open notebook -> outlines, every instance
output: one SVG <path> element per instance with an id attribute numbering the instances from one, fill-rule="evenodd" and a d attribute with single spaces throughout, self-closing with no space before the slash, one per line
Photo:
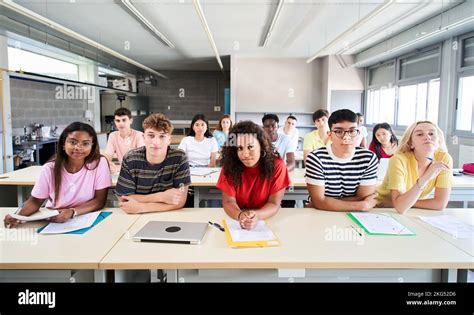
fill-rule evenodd
<path id="1" fill-rule="evenodd" d="M 255 228 L 251 230 L 246 230 L 241 228 L 239 222 L 235 220 L 230 219 L 228 220 L 223 220 L 223 224 L 225 229 L 226 236 L 229 246 L 234 247 L 258 247 L 279 246 L 280 242 L 272 231 L 268 227 L 263 220 L 260 220 Z"/>

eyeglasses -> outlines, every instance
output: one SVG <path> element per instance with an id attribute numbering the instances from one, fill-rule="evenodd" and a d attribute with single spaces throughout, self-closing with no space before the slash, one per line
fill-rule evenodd
<path id="1" fill-rule="evenodd" d="M 79 141 L 72 139 L 68 139 L 70 140 L 66 140 L 66 143 L 71 146 L 76 147 L 87 148 L 91 147 L 93 143 L 90 141 L 85 141 L 81 143 Z"/>
<path id="2" fill-rule="evenodd" d="M 342 129 L 335 129 L 330 132 L 334 133 L 338 138 L 344 138 L 344 137 L 346 133 L 352 138 L 354 138 L 358 136 L 360 132 L 358 129 L 353 128 L 353 129 L 344 130 Z"/>

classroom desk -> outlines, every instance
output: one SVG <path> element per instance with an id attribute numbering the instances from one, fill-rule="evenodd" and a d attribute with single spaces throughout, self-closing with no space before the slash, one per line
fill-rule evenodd
<path id="1" fill-rule="evenodd" d="M 303 151 L 295 151 L 295 158 L 296 168 L 304 168 L 305 166 L 304 159 L 304 155 Z"/>
<path id="2" fill-rule="evenodd" d="M 88 281 L 105 281 L 105 274 L 103 270 L 99 270 L 99 263 L 106 254 L 127 231 L 139 217 L 138 215 L 128 215 L 120 209 L 112 209 L 113 213 L 86 233 L 78 235 L 72 234 L 44 235 L 36 232 L 37 228 L 45 225 L 48 221 L 36 221 L 23 224 L 13 229 L 6 229 L 3 224 L 3 219 L 6 214 L 14 212 L 17 208 L 0 208 L 0 215 L 1 219 L 0 234 L 0 281 L 12 281 L 17 282 L 28 281 L 50 281 L 61 282 Z"/>
<path id="3" fill-rule="evenodd" d="M 438 211 L 418 209 L 411 209 L 407 211 L 406 215 L 410 217 L 418 224 L 426 228 L 446 241 L 450 243 L 474 257 L 474 239 L 460 239 L 456 238 L 445 232 L 436 228 L 421 220 L 418 216 L 438 216 L 443 214 L 446 215 L 452 215 L 471 225 L 474 225 L 474 216 L 473 212 L 465 209 L 456 209 L 450 208 L 442 211 Z"/>
<path id="4" fill-rule="evenodd" d="M 18 204 L 23 203 L 25 192 L 23 187 L 33 186 L 40 174 L 41 166 L 32 166 L 26 168 L 0 175 L 0 186 L 3 185 L 17 186 L 17 194 Z M 198 208 L 200 200 L 209 199 L 221 199 L 221 192 L 215 186 L 219 176 L 219 171 L 208 176 L 191 176 L 192 186 L 195 186 L 194 206 Z M 468 208 L 468 201 L 474 201 L 474 176 L 463 175 L 461 176 L 454 176 L 454 185 L 451 190 L 450 201 L 463 201 L 463 208 Z M 308 195 L 304 178 L 305 168 L 297 168 L 289 173 L 292 184 L 285 193 L 284 200 L 306 200 Z M 112 174 L 112 181 L 114 187 L 117 184 L 118 174 Z"/>
<path id="5" fill-rule="evenodd" d="M 473 257 L 423 226 L 414 222 L 411 217 L 397 214 L 394 209 L 379 209 L 375 211 L 391 214 L 406 226 L 416 232 L 416 236 L 373 236 L 359 235 L 349 226 L 355 224 L 343 213 L 295 208 L 291 209 L 285 208 L 266 222 L 281 241 L 281 246 L 264 248 L 232 249 L 227 245 L 224 233 L 210 226 L 201 244 L 193 245 L 135 242 L 130 238 L 150 220 L 205 222 L 210 220 L 218 222 L 227 217 L 223 210 L 218 208 L 201 208 L 150 214 L 143 214 L 131 227 L 129 232 L 108 252 L 99 265 L 101 269 L 116 270 L 116 280 L 125 270 L 148 269 L 165 269 L 168 281 L 182 282 L 205 281 L 284 281 L 348 282 L 352 281 L 373 282 L 381 281 L 396 282 L 419 282 L 456 281 L 457 271 L 474 267 Z"/>

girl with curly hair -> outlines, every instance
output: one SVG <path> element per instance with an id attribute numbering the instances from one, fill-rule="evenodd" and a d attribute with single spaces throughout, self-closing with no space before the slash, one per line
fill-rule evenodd
<path id="1" fill-rule="evenodd" d="M 223 147 L 222 158 L 223 165 L 217 185 L 222 192 L 223 207 L 226 213 L 232 218 L 238 220 L 242 228 L 250 230 L 256 227 L 258 220 L 264 220 L 276 214 L 280 207 L 285 190 L 290 184 L 289 174 L 284 162 L 273 150 L 271 143 L 261 127 L 250 121 L 243 121 L 238 123 L 230 130 L 228 144 Z"/>

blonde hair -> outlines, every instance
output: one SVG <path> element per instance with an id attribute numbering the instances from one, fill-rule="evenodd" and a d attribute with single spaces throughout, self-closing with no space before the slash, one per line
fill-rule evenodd
<path id="1" fill-rule="evenodd" d="M 151 128 L 171 134 L 173 130 L 173 126 L 170 121 L 164 114 L 160 113 L 154 113 L 145 118 L 142 125 L 144 130 L 147 129 Z"/>
<path id="2" fill-rule="evenodd" d="M 448 152 L 443 131 L 435 124 L 430 121 L 418 121 L 413 124 L 408 128 L 407 128 L 400 141 L 397 153 L 405 153 L 413 151 L 411 147 L 411 138 L 416 126 L 423 123 L 427 123 L 432 125 L 436 131 L 438 140 L 438 147 L 437 151 L 441 151 Z"/>

